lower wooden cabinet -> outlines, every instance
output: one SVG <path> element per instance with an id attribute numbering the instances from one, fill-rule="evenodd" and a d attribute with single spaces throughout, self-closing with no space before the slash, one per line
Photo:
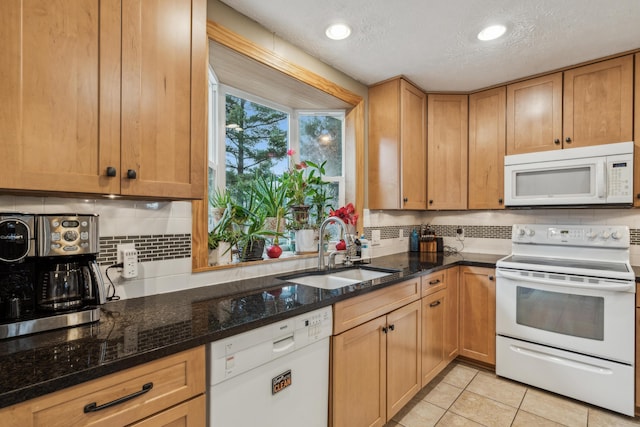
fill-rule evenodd
<path id="1" fill-rule="evenodd" d="M 370 426 L 382 426 L 405 405 L 421 388 L 420 372 L 421 362 L 421 306 L 416 294 L 415 300 L 386 314 L 367 321 L 332 337 L 332 381 L 331 418 L 333 427 Z M 343 308 L 338 302 L 335 307 L 335 317 L 340 318 L 342 309 L 356 310 L 354 306 L 350 304 Z M 371 297 L 362 302 L 367 305 L 367 312 L 371 310 Z M 404 286 L 400 284 L 378 292 L 393 292 L 393 288 Z"/>
<path id="2" fill-rule="evenodd" d="M 27 427 L 44 426 L 48 427 L 89 426 L 103 426 L 107 427 L 128 425 L 151 426 L 177 425 L 190 426 L 203 426 L 206 418 L 205 389 L 205 350 L 203 346 L 173 355 L 72 387 L 2 409 L 0 413 L 1 424 L 5 427 Z M 107 405 L 126 396 L 136 396 L 111 406 Z"/>
<path id="3" fill-rule="evenodd" d="M 462 266 L 460 270 L 459 290 L 460 294 L 460 355 L 473 360 L 489 365 L 495 365 L 495 315 L 496 311 L 495 298 L 495 269 L 478 267 Z"/>
<path id="4" fill-rule="evenodd" d="M 458 310 L 458 267 L 453 267 L 448 269 L 422 277 L 422 365 L 421 370 L 422 384 L 423 388 L 458 355 Z"/>

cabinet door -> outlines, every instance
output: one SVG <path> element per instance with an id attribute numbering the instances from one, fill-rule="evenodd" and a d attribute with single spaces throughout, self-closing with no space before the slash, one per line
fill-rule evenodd
<path id="1" fill-rule="evenodd" d="M 446 308 L 448 304 L 447 289 L 446 288 L 422 298 L 422 365 L 421 369 L 422 375 L 422 387 L 426 386 L 444 367 L 445 361 L 444 343 L 445 339 L 445 324 L 447 317 Z"/>
<path id="2" fill-rule="evenodd" d="M 368 93 L 369 100 L 368 117 L 368 206 L 371 209 L 401 209 L 400 198 L 401 200 L 400 141 L 400 80 L 393 80 L 370 87 Z"/>
<path id="3" fill-rule="evenodd" d="M 609 60 L 569 70 L 564 73 L 564 104 L 563 115 L 564 147 L 569 148 L 628 141 L 632 140 L 633 122 L 633 55 Z"/>
<path id="4" fill-rule="evenodd" d="M 634 190 L 636 194 L 634 201 L 634 207 L 640 207 L 640 53 L 636 53 L 635 58 L 635 105 L 634 112 L 635 110 L 634 127 L 634 139 L 635 143 L 634 152 Z"/>
<path id="5" fill-rule="evenodd" d="M 427 183 L 428 209 L 467 209 L 467 164 L 468 142 L 468 95 L 428 95 L 428 122 L 427 157 L 428 161 L 427 172 L 428 176 Z"/>
<path id="6" fill-rule="evenodd" d="M 460 355 L 481 362 L 495 366 L 495 269 L 465 266 L 460 268 Z"/>
<path id="7" fill-rule="evenodd" d="M 421 306 L 420 301 L 416 301 L 392 312 L 387 317 L 387 420 L 391 418 L 414 397 L 421 388 Z"/>
<path id="8" fill-rule="evenodd" d="M 512 84 L 507 86 L 506 145 L 506 154 L 509 155 L 557 149 L 562 149 L 562 85 L 563 79 L 562 72 L 540 77 Z"/>
<path id="9" fill-rule="evenodd" d="M 400 98 L 401 102 L 400 109 L 401 124 L 400 128 L 401 140 L 401 156 L 402 162 L 400 168 L 402 178 L 401 183 L 402 209 L 427 209 L 427 176 L 426 172 L 427 164 L 426 129 L 426 96 L 422 91 L 401 79 L 400 87 L 401 93 Z"/>
<path id="10" fill-rule="evenodd" d="M 386 316 L 382 316 L 333 337 L 332 338 L 332 414 L 333 427 L 369 426 L 383 426 L 386 421 L 386 366 L 387 362 L 386 349 L 387 334 L 382 331 L 386 326 Z"/>
<path id="11" fill-rule="evenodd" d="M 106 177 L 107 167 L 119 168 L 120 150 L 120 0 L 71 0 L 62 2 L 2 0 L 0 4 L 0 78 L 0 156 L 4 164 L 0 171 L 0 188 L 91 193 L 119 193 L 120 186 L 118 177 Z"/>
<path id="12" fill-rule="evenodd" d="M 469 95 L 469 182 L 468 209 L 504 209 L 504 172 L 506 87 L 497 88 Z"/>
<path id="13" fill-rule="evenodd" d="M 454 267 L 446 270 L 447 292 L 446 297 L 444 339 L 444 349 L 445 359 L 448 363 L 457 357 L 459 353 L 459 267 Z"/>
<path id="14" fill-rule="evenodd" d="M 160 0 L 154 1 L 131 0 L 124 2 L 122 30 L 122 172 L 122 194 L 179 198 L 201 198 L 204 190 L 205 150 L 206 57 L 206 0 Z"/>

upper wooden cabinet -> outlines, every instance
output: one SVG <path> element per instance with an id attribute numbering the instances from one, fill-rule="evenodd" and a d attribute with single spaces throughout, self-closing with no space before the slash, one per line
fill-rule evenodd
<path id="1" fill-rule="evenodd" d="M 505 144 L 505 117 L 506 87 L 501 87 L 469 95 L 469 170 L 468 183 L 469 187 L 468 202 L 468 209 L 499 209 L 504 208 L 504 166 Z"/>
<path id="2" fill-rule="evenodd" d="M 0 169 L 0 188 L 100 193 L 120 193 L 120 180 L 106 177 L 106 166 L 119 167 L 120 157 L 120 0 L 102 0 L 51 2 L 46 0 L 25 2 L 8 0 L 0 2 L 0 55 L 3 59 L 0 66 L 0 151 L 5 166 Z"/>
<path id="3" fill-rule="evenodd" d="M 3 1 L 0 5 L 0 54 L 4 58 L 0 67 L 0 152 L 8 167 L 0 169 L 0 189 L 93 194 L 116 194 L 173 198 L 199 198 L 203 194 L 205 134 L 206 80 L 206 4 L 204 0 L 191 0 L 147 2 L 142 5 L 140 1 L 100 0 L 55 2 L 33 0 L 29 2 Z"/>
<path id="4" fill-rule="evenodd" d="M 507 86 L 506 139 L 506 154 L 516 154 L 557 149 L 562 148 L 562 72 L 556 73 L 512 84 Z"/>
<path id="5" fill-rule="evenodd" d="M 200 198 L 204 192 L 206 108 L 206 50 L 207 46 L 206 27 L 206 0 L 163 0 L 144 3 L 140 0 L 123 1 L 122 46 L 122 159 L 121 164 L 122 194 L 141 196 L 158 196 L 170 198 Z M 126 179 L 129 169 L 136 173 L 136 179 Z"/>
<path id="6" fill-rule="evenodd" d="M 373 209 L 426 209 L 427 184 L 426 171 L 426 96 L 422 91 L 403 79 L 394 79 L 369 88 L 368 183 L 368 208 Z"/>
<path id="7" fill-rule="evenodd" d="M 569 148 L 628 141 L 632 140 L 633 122 L 633 56 L 629 55 L 569 70 L 564 73 L 564 97 L 563 120 L 564 147 Z"/>
<path id="8" fill-rule="evenodd" d="M 623 57 L 611 59 L 553 74 L 513 84 L 507 87 L 507 145 L 506 154 L 515 154 L 564 148 L 569 148 L 628 141 L 632 139 L 633 123 L 633 54 Z"/>
<path id="9" fill-rule="evenodd" d="M 428 135 L 427 142 L 428 152 L 427 181 L 428 209 L 467 209 L 467 164 L 468 142 L 468 95 L 442 95 L 436 94 L 427 96 L 428 126 Z"/>
<path id="10" fill-rule="evenodd" d="M 635 110 L 634 125 L 634 139 L 635 144 L 634 149 L 634 187 L 636 194 L 634 201 L 634 207 L 640 207 L 640 53 L 636 53 L 635 58 L 635 105 L 634 112 Z"/>

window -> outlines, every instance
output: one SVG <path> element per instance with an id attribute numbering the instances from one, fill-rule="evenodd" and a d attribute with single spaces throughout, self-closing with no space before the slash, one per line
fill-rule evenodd
<path id="1" fill-rule="evenodd" d="M 215 74 L 210 72 L 210 102 L 218 105 L 210 105 L 209 166 L 208 170 L 209 198 L 214 196 L 216 189 L 226 189 L 240 201 L 251 182 L 258 175 L 281 175 L 288 169 L 290 159 L 295 163 L 305 160 L 319 165 L 324 164 L 325 172 L 323 180 L 331 183 L 325 189 L 330 200 L 328 206 L 335 208 L 343 205 L 345 197 L 344 158 L 344 111 L 297 111 L 239 90 L 215 83 Z M 207 230 L 212 231 L 214 224 L 210 205 Z M 288 152 L 293 152 L 293 158 L 289 159 Z"/>

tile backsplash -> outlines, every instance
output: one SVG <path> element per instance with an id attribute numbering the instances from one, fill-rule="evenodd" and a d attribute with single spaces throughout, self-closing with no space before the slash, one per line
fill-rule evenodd
<path id="1" fill-rule="evenodd" d="M 161 202 L 97 199 L 71 199 L 46 197 L 0 196 L 0 212 L 59 213 L 97 213 L 100 217 L 100 234 L 101 252 L 99 258 L 103 270 L 115 263 L 117 243 L 134 243 L 139 252 L 139 275 L 134 280 L 124 280 L 110 271 L 117 295 L 124 299 L 280 273 L 317 265 L 317 258 L 290 259 L 195 274 L 191 272 L 191 202 Z M 628 225 L 631 230 L 631 244 L 630 253 L 632 265 L 640 265 L 640 210 L 630 209 L 551 209 L 545 210 L 463 211 L 365 211 L 362 220 L 366 237 L 371 239 L 372 230 L 380 230 L 381 244 L 371 247 L 373 257 L 408 251 L 410 232 L 422 224 L 429 224 L 439 236 L 443 236 L 447 246 L 461 251 L 500 254 L 508 254 L 511 249 L 511 226 L 516 223 L 593 224 Z M 456 238 L 456 228 L 464 227 L 464 239 Z"/>

